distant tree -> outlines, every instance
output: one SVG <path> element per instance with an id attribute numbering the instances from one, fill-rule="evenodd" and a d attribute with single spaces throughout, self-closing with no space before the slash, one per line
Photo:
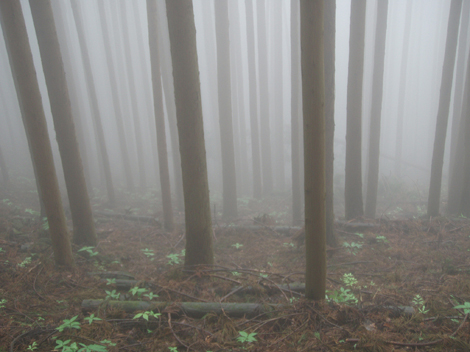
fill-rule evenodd
<path id="1" fill-rule="evenodd" d="M 324 62 L 325 70 L 325 162 L 326 208 L 326 240 L 328 245 L 334 247 L 338 245 L 336 236 L 334 230 L 334 191 L 333 187 L 334 167 L 334 146 L 335 112 L 334 108 L 335 100 L 335 62 L 336 8 L 336 0 L 328 0 L 324 2 L 324 13 L 325 17 L 324 24 L 324 31 L 325 35 L 324 42 L 324 54 L 325 58 Z"/>
<path id="2" fill-rule="evenodd" d="M 108 74 L 110 81 L 111 95 L 113 104 L 114 112 L 118 135 L 118 142 L 123 164 L 124 174 L 127 188 L 130 192 L 134 190 L 134 181 L 133 179 L 128 146 L 126 138 L 122 110 L 118 88 L 116 68 L 114 57 L 111 48 L 111 39 L 108 31 L 106 15 L 103 1 L 97 1 L 98 9 L 101 19 L 100 24 L 103 37 L 105 57 L 106 57 Z"/>
<path id="3" fill-rule="evenodd" d="M 66 77 L 63 64 L 58 37 L 56 31 L 50 0 L 30 0 L 31 11 L 38 41 L 42 64 L 46 82 L 54 125 L 62 163 L 74 230 L 73 235 L 73 242 L 77 244 L 84 244 L 96 247 L 97 241 L 93 217 L 79 150 L 72 113 L 70 99 L 68 93 Z"/>
<path id="4" fill-rule="evenodd" d="M 249 87 L 249 99 L 250 117 L 251 137 L 252 155 L 253 177 L 253 197 L 257 199 L 261 198 L 262 194 L 261 163 L 259 126 L 257 109 L 258 111 L 258 101 L 256 71 L 254 27 L 254 9 L 253 0 L 246 0 L 246 22 L 247 44 L 248 67 Z"/>
<path id="5" fill-rule="evenodd" d="M 345 217 L 349 220 L 363 215 L 362 186 L 362 162 L 361 150 L 362 144 L 362 97 L 363 75 L 365 30 L 366 8 L 366 0 L 355 0 L 351 4 L 350 39 L 349 44 L 350 50 L 349 55 L 348 78 L 347 101 L 346 151 L 345 184 Z"/>
<path id="6" fill-rule="evenodd" d="M 149 43 L 151 63 L 152 81 L 153 94 L 156 128 L 160 178 L 164 218 L 164 226 L 167 230 L 172 231 L 174 227 L 172 203 L 167 151 L 165 124 L 163 108 L 163 97 L 161 76 L 160 69 L 160 57 L 158 40 L 159 36 L 157 12 L 157 4 L 156 0 L 147 0 L 147 11 L 149 38 Z"/>
<path id="7" fill-rule="evenodd" d="M 463 145 L 464 149 L 464 155 L 462 167 L 463 171 L 463 177 L 464 181 L 462 184 L 462 191 L 460 201 L 460 209 L 459 213 L 467 217 L 470 217 L 470 110 L 468 106 L 463 120 L 462 121 L 462 129 L 465 129 L 464 136 L 464 141 Z M 468 86 L 470 86 L 470 69 L 469 71 L 470 65 L 468 65 L 467 72 L 467 76 Z M 467 90 L 466 99 L 468 103 L 470 96 L 470 87 Z"/>
<path id="8" fill-rule="evenodd" d="M 303 106 L 305 185 L 305 236 L 306 258 L 306 283 L 305 294 L 307 299 L 320 300 L 325 299 L 326 275 L 326 218 L 325 207 L 326 203 L 325 174 L 325 96 L 324 41 L 323 35 L 324 25 L 324 1 L 300 0 L 302 86 Z"/>
<path id="9" fill-rule="evenodd" d="M 462 4 L 462 0 L 452 0 L 449 15 L 445 53 L 442 74 L 440 95 L 433 152 L 431 168 L 431 175 L 428 202 L 427 214 L 429 217 L 438 215 L 439 211 L 444 153 L 450 103 L 455 60 L 456 55 L 458 32 Z"/>
<path id="10" fill-rule="evenodd" d="M 213 264 L 212 226 L 211 218 L 203 124 L 200 86 L 193 5 L 191 0 L 166 0 L 167 14 L 172 57 L 175 92 L 175 98 L 178 126 L 185 207 L 186 246 L 185 265 Z"/>
<path id="11" fill-rule="evenodd" d="M 383 83 L 385 51 L 386 36 L 388 7 L 388 0 L 383 0 L 377 3 L 377 14 L 375 43 L 374 64 L 372 92 L 372 101 L 369 140 L 369 152 L 368 171 L 365 210 L 365 215 L 370 218 L 375 218 L 377 198 L 378 179 L 379 169 L 380 144 L 381 124 L 381 117 L 383 90 Z"/>
<path id="12" fill-rule="evenodd" d="M 260 96 L 259 100 L 260 106 L 260 126 L 262 133 L 260 134 L 261 144 L 261 155 L 262 175 L 263 185 L 262 190 L 264 195 L 268 195 L 272 193 L 273 189 L 272 163 L 271 146 L 271 132 L 269 110 L 269 97 L 268 74 L 268 56 L 266 28 L 266 5 L 265 0 L 257 0 L 257 22 L 258 44 L 258 60 L 259 92 Z"/>
<path id="13" fill-rule="evenodd" d="M 236 176 L 234 148 L 232 118 L 231 86 L 230 67 L 230 47 L 228 5 L 227 0 L 217 0 L 215 3 L 215 22 L 216 34 L 217 56 L 217 69 L 219 108 L 219 115 L 220 129 L 222 160 L 223 200 L 223 219 L 233 219 L 238 216 L 237 207 L 237 199 Z"/>
<path id="14" fill-rule="evenodd" d="M 0 4 L 0 14 L 1 24 L 6 45 L 13 77 L 32 158 L 36 171 L 37 180 L 47 216 L 49 225 L 55 261 L 57 265 L 72 267 L 74 262 L 64 213 L 56 174 L 43 106 L 27 32 L 22 10 L 21 3 L 16 0 L 2 0 Z"/>
<path id="15" fill-rule="evenodd" d="M 98 100 L 96 92 L 89 54 L 85 38 L 85 32 L 78 3 L 78 0 L 71 0 L 72 11 L 77 29 L 80 50 L 85 72 L 85 79 L 87 88 L 87 92 L 90 103 L 95 130 L 96 140 L 98 147 L 106 184 L 109 205 L 115 204 L 115 194 L 110 165 L 101 118 L 98 105 Z"/>
<path id="16" fill-rule="evenodd" d="M 0 169 L 2 177 L 3 186 L 6 188 L 8 187 L 9 183 L 9 172 L 2 152 L 1 145 L 0 147 Z"/>
<path id="17" fill-rule="evenodd" d="M 301 221 L 302 202 L 301 195 L 302 188 L 301 179 L 301 169 L 300 165 L 301 161 L 300 150 L 302 138 L 300 124 L 301 111 L 300 109 L 302 104 L 300 58 L 300 9 L 299 0 L 291 0 L 291 149 L 292 171 L 292 221 L 294 226 L 299 225 Z"/>

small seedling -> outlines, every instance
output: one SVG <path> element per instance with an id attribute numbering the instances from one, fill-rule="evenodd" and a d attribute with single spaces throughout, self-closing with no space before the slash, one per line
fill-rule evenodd
<path id="1" fill-rule="evenodd" d="M 58 327 L 56 329 L 60 332 L 61 332 L 65 329 L 70 328 L 77 329 L 81 329 L 80 324 L 80 323 L 75 321 L 78 317 L 78 315 L 75 316 L 68 320 L 67 319 L 63 320 L 64 323 Z"/>
<path id="2" fill-rule="evenodd" d="M 289 298 L 289 303 L 292 304 L 298 301 L 298 298 L 294 297 L 290 297 L 292 298 Z"/>
<path id="3" fill-rule="evenodd" d="M 95 256 L 99 254 L 98 252 L 94 252 L 93 249 L 96 247 L 90 246 L 86 247 L 84 247 L 77 251 L 79 252 L 86 251 L 89 255 L 91 257 Z"/>
<path id="4" fill-rule="evenodd" d="M 18 264 L 18 267 L 24 268 L 27 265 L 31 263 L 31 257 L 26 257 L 22 262 Z"/>
<path id="5" fill-rule="evenodd" d="M 153 317 L 157 319 L 162 314 L 160 313 L 155 313 L 152 311 L 144 311 L 146 312 L 136 314 L 133 318 L 134 319 L 138 319 L 142 317 L 144 319 L 148 321 L 149 319 L 149 317 Z"/>
<path id="6" fill-rule="evenodd" d="M 349 273 L 345 273 L 343 276 L 342 280 L 345 284 L 347 286 L 355 286 L 358 282 L 358 280 L 352 275 L 354 274 Z"/>
<path id="7" fill-rule="evenodd" d="M 362 243 L 350 242 L 352 243 L 344 242 L 343 243 L 343 247 L 350 253 L 354 255 L 356 255 L 359 249 L 362 248 L 363 244 Z"/>
<path id="8" fill-rule="evenodd" d="M 354 234 L 360 237 L 360 238 L 364 238 L 364 234 L 360 233 L 356 233 Z"/>
<path id="9" fill-rule="evenodd" d="M 151 299 L 155 298 L 160 296 L 157 294 L 153 294 L 155 293 L 151 292 L 147 294 L 144 294 L 144 297 L 146 297 L 150 300 L 153 300 Z"/>
<path id="10" fill-rule="evenodd" d="M 0 247 L 0 253 L 5 252 L 7 251 L 3 250 L 4 249 Z"/>
<path id="11" fill-rule="evenodd" d="M 337 303 L 344 303 L 348 304 L 352 302 L 356 304 L 357 304 L 358 301 L 354 294 L 349 290 L 351 289 L 344 289 L 342 286 L 338 292 L 338 290 L 332 291 L 326 291 L 331 294 L 330 295 L 330 296 L 326 295 L 326 299 L 329 300 L 333 301 Z"/>
<path id="12" fill-rule="evenodd" d="M 34 216 L 39 216 L 40 214 L 40 212 L 32 210 L 32 209 L 27 208 L 26 210 L 25 208 L 25 212 L 30 214 Z"/>
<path id="13" fill-rule="evenodd" d="M 256 342 L 257 340 L 254 336 L 258 335 L 256 334 L 258 333 L 250 333 L 250 334 L 244 331 L 239 331 L 239 335 L 241 335 L 237 337 L 237 341 L 244 343 L 248 342 L 248 343 L 252 342 Z"/>
<path id="14" fill-rule="evenodd" d="M 414 297 L 414 298 L 412 302 L 417 308 L 418 312 L 422 314 L 425 314 L 429 312 L 429 310 L 427 310 L 425 306 L 425 302 L 423 298 L 418 294 Z"/>
<path id="15" fill-rule="evenodd" d="M 107 285 L 111 285 L 116 283 L 116 279 L 114 278 L 109 279 L 108 277 L 107 282 L 106 286 Z"/>
<path id="16" fill-rule="evenodd" d="M 466 302 L 462 305 L 458 305 L 453 307 L 453 309 L 463 309 L 465 315 L 470 314 L 470 302 Z"/>
<path id="17" fill-rule="evenodd" d="M 38 348 L 37 346 L 37 342 L 33 342 L 32 344 L 28 346 L 27 350 L 30 351 L 36 350 Z"/>
<path id="18" fill-rule="evenodd" d="M 86 320 L 90 323 L 88 324 L 92 324 L 93 321 L 96 321 L 103 320 L 99 318 L 94 316 L 94 314 L 92 314 L 88 317 L 85 317 L 84 320 Z"/>
<path id="19" fill-rule="evenodd" d="M 5 305 L 7 301 L 6 299 L 1 299 L 0 302 L 0 309 L 5 308 Z"/>
<path id="20" fill-rule="evenodd" d="M 314 332 L 314 336 L 319 340 L 321 340 L 321 336 L 319 332 Z"/>
<path id="21" fill-rule="evenodd" d="M 147 258 L 149 258 L 152 262 L 154 259 L 155 258 L 151 258 L 155 255 L 153 250 L 151 249 L 146 248 L 141 250 Z"/>
<path id="22" fill-rule="evenodd" d="M 114 343 L 111 341 L 106 339 L 101 341 L 100 342 L 100 343 L 107 344 L 110 346 L 116 346 L 116 343 Z"/>
<path id="23" fill-rule="evenodd" d="M 135 286 L 128 291 L 132 293 L 133 297 L 134 296 L 137 294 L 138 297 L 140 298 L 142 294 L 148 291 L 148 290 L 144 288 L 140 288 L 137 286 Z"/>
<path id="24" fill-rule="evenodd" d="M 168 348 L 170 351 L 171 352 L 178 352 L 177 347 L 168 347 Z"/>
<path id="25" fill-rule="evenodd" d="M 268 275 L 266 274 L 260 273 L 260 275 L 261 277 L 266 279 L 267 277 L 268 279 Z"/>
<path id="26" fill-rule="evenodd" d="M 378 243 L 383 243 L 385 244 L 390 242 L 386 239 L 386 237 L 385 236 L 376 236 L 376 239 Z"/>
<path id="27" fill-rule="evenodd" d="M 294 248 L 295 246 L 295 244 L 291 242 L 289 243 L 285 242 L 287 243 L 283 243 L 283 246 L 288 247 Z"/>
<path id="28" fill-rule="evenodd" d="M 179 254 L 174 253 L 166 256 L 169 260 L 167 264 L 170 265 L 176 264 L 180 264 L 180 261 Z"/>
<path id="29" fill-rule="evenodd" d="M 241 273 L 234 271 L 230 273 L 235 276 L 240 276 L 241 274 Z"/>
<path id="30" fill-rule="evenodd" d="M 120 296 L 120 293 L 117 293 L 116 290 L 109 291 L 105 290 L 105 291 L 107 295 L 105 299 L 106 300 L 110 299 L 110 298 L 118 300 Z"/>
<path id="31" fill-rule="evenodd" d="M 49 230 L 49 226 L 47 217 L 43 217 L 42 222 L 43 220 L 43 223 L 41 227 L 43 231 L 47 231 Z"/>
<path id="32" fill-rule="evenodd" d="M 237 243 L 231 245 L 237 249 L 237 250 L 241 248 L 242 246 L 243 248 L 243 244 Z"/>

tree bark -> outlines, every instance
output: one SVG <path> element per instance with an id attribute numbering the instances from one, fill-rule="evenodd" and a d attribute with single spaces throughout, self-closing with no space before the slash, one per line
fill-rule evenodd
<path id="1" fill-rule="evenodd" d="M 48 220 L 55 261 L 57 265 L 62 265 L 69 268 L 73 266 L 73 259 L 69 237 L 58 184 L 42 101 L 25 23 L 20 1 L 14 0 L 2 0 L 0 4 L 0 10 L 1 24 L 4 36 L 16 90 L 32 158 L 36 171 L 36 175 Z"/>
<path id="2" fill-rule="evenodd" d="M 442 177 L 442 172 L 444 157 L 445 142 L 447 130 L 448 118 L 450 103 L 456 53 L 459 23 L 462 4 L 462 0 L 452 0 L 449 14 L 445 54 L 443 66 L 439 104 L 436 124 L 436 128 L 431 169 L 431 175 L 428 202 L 427 216 L 432 217 L 439 215 L 439 211 Z"/>
<path id="3" fill-rule="evenodd" d="M 365 211 L 366 217 L 375 218 L 377 199 L 378 180 L 379 170 L 380 143 L 381 123 L 381 116 L 383 92 L 383 78 L 384 72 L 385 50 L 387 24 L 388 8 L 388 0 L 378 1 L 377 14 L 374 62 L 374 67 L 372 87 L 372 101 L 370 127 L 369 140 L 369 154 L 367 184 Z"/>
<path id="4" fill-rule="evenodd" d="M 349 45 L 350 49 L 349 58 L 348 75 L 347 108 L 346 148 L 345 187 L 345 217 L 349 220 L 363 215 L 362 184 L 362 154 L 362 98 L 363 76 L 364 52 L 365 30 L 366 4 L 366 0 L 355 0 L 351 4 L 350 40 Z"/>
<path id="5" fill-rule="evenodd" d="M 213 264 L 212 230 L 206 160 L 200 86 L 193 6 L 191 0 L 166 0 L 168 23 L 172 57 L 175 92 L 175 99 L 177 115 L 185 207 L 186 245 L 185 265 Z"/>
<path id="6" fill-rule="evenodd" d="M 74 229 L 73 234 L 73 242 L 82 245 L 96 246 L 97 242 L 93 217 L 79 150 L 68 92 L 66 78 L 52 11 L 50 0 L 30 0 L 31 11 L 38 41 L 42 64 L 46 82 L 54 125 L 61 158 Z"/>
<path id="7" fill-rule="evenodd" d="M 325 81 L 324 58 L 324 40 L 323 36 L 324 24 L 324 1 L 300 0 L 302 87 L 305 169 L 305 236 L 306 258 L 306 274 L 305 295 L 307 299 L 320 300 L 325 299 L 326 275 L 326 246 L 325 195 Z"/>
<path id="8" fill-rule="evenodd" d="M 147 0 L 147 10 L 148 24 L 152 79 L 153 95 L 156 128 L 160 178 L 162 199 L 163 206 L 164 224 L 165 229 L 172 231 L 174 227 L 172 203 L 167 151 L 165 123 L 163 108 L 163 97 L 160 67 L 159 43 L 158 42 L 159 35 L 157 13 L 157 5 L 156 0 Z"/>
<path id="9" fill-rule="evenodd" d="M 3 187 L 6 189 L 8 187 L 9 183 L 9 173 L 6 164 L 5 159 L 2 152 L 1 145 L 0 147 L 0 169 L 2 177 Z"/>

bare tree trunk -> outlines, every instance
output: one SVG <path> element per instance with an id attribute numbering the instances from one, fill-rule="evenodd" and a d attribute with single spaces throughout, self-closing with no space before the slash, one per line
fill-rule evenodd
<path id="1" fill-rule="evenodd" d="M 373 82 L 372 91 L 372 101 L 370 127 L 369 140 L 369 152 L 368 171 L 365 210 L 365 215 L 370 218 L 375 218 L 377 199 L 377 195 L 379 168 L 380 144 L 381 122 L 381 118 L 383 91 L 383 82 L 386 36 L 388 8 L 388 0 L 378 1 L 377 14 L 374 62 Z"/>
<path id="2" fill-rule="evenodd" d="M 88 97 L 90 101 L 93 121 L 95 128 L 96 138 L 101 159 L 106 184 L 108 199 L 108 201 L 112 206 L 115 202 L 115 196 L 113 183 L 112 179 L 109 159 L 105 141 L 104 134 L 98 103 L 91 67 L 90 59 L 85 39 L 83 23 L 82 23 L 80 11 L 78 7 L 78 0 L 71 0 L 72 10 L 77 29 L 81 54 L 84 66 Z"/>
<path id="3" fill-rule="evenodd" d="M 158 150 L 160 179 L 164 218 L 164 225 L 165 229 L 172 231 L 174 227 L 172 203 L 171 198 L 171 192 L 167 152 L 166 136 L 163 106 L 162 86 L 160 68 L 159 46 L 158 41 L 159 35 L 157 13 L 157 5 L 156 0 L 147 0 L 147 10 L 151 63 L 153 94 L 156 127 Z"/>
<path id="4" fill-rule="evenodd" d="M 438 216 L 439 211 L 444 153 L 450 103 L 456 53 L 459 23 L 462 4 L 462 0 L 452 0 L 449 15 L 446 44 L 442 75 L 439 105 L 436 124 L 436 128 L 431 169 L 431 175 L 428 202 L 427 216 Z"/>
<path id="5" fill-rule="evenodd" d="M 260 147 L 259 127 L 257 110 L 258 100 L 256 77 L 256 72 L 254 30 L 254 9 L 253 0 L 246 0 L 246 21 L 247 43 L 248 66 L 249 76 L 250 123 L 251 131 L 252 160 L 253 170 L 253 197 L 257 199 L 261 199 L 262 193 L 261 168 Z"/>
<path id="6" fill-rule="evenodd" d="M 363 76 L 364 52 L 366 7 L 366 0 L 357 0 L 351 3 L 350 46 L 348 73 L 346 145 L 345 191 L 345 217 L 349 220 L 363 215 L 362 186 L 362 149 L 362 98 Z"/>
<path id="7" fill-rule="evenodd" d="M 66 78 L 53 16 L 50 0 L 29 0 L 40 51 L 41 59 L 46 81 L 53 120 L 63 168 L 64 175 L 74 229 L 73 238 L 73 243 L 96 246 L 97 242 L 93 217 L 79 150 L 68 92 Z"/>
<path id="8" fill-rule="evenodd" d="M 73 257 L 56 174 L 43 106 L 32 55 L 20 1 L 14 0 L 2 0 L 0 4 L 0 13 L 1 23 L 16 89 L 27 137 L 29 141 L 30 151 L 35 166 L 37 179 L 48 220 L 55 260 L 56 264 L 68 267 L 73 267 Z"/>
<path id="9" fill-rule="evenodd" d="M 325 19 L 324 26 L 325 40 L 324 38 L 325 74 L 325 163 L 326 207 L 326 240 L 328 245 L 334 247 L 338 245 L 336 236 L 334 230 L 334 199 L 333 195 L 334 159 L 334 146 L 335 112 L 334 108 L 335 100 L 335 57 L 336 13 L 336 0 L 325 0 L 324 5 Z"/>
<path id="10" fill-rule="evenodd" d="M 300 0 L 301 50 L 303 106 L 305 183 L 305 237 L 306 259 L 305 295 L 307 299 L 320 300 L 325 299 L 326 279 L 326 260 L 325 179 L 325 99 L 324 41 L 323 37 L 324 23 L 324 1 Z"/>
<path id="11" fill-rule="evenodd" d="M 4 157 L 0 146 L 0 170 L 2 175 L 2 179 L 3 185 L 5 189 L 8 187 L 9 183 L 9 174 Z"/>
<path id="12" fill-rule="evenodd" d="M 238 216 L 237 207 L 237 198 L 236 177 L 234 147 L 233 138 L 232 115 L 231 88 L 230 65 L 230 47 L 228 7 L 227 0 L 217 0 L 215 3 L 215 18 L 217 53 L 217 74 L 218 82 L 219 114 L 221 145 L 222 159 L 223 197 L 223 219 L 233 219 Z"/>
<path id="13" fill-rule="evenodd" d="M 128 147 L 126 139 L 123 118 L 118 89 L 118 85 L 116 77 L 116 70 L 117 70 L 110 44 L 111 42 L 106 22 L 106 14 L 103 1 L 99 1 L 97 2 L 101 20 L 100 22 L 103 35 L 108 73 L 110 79 L 111 93 L 116 123 L 119 139 L 119 143 L 123 164 L 124 174 L 126 181 L 127 190 L 134 191 L 134 185 Z"/>
<path id="14" fill-rule="evenodd" d="M 168 22 L 173 68 L 176 107 L 177 113 L 185 207 L 186 245 L 185 265 L 212 264 L 213 260 L 212 229 L 205 148 L 200 87 L 193 6 L 191 0 L 166 0 Z"/>
<path id="15" fill-rule="evenodd" d="M 301 161 L 300 152 L 301 139 L 300 130 L 300 121 L 301 111 L 300 111 L 302 95 L 301 89 L 300 74 L 301 73 L 300 66 L 300 15 L 299 0 L 291 0 L 291 148 L 292 170 L 292 220 L 294 226 L 299 225 L 301 221 L 302 202 L 301 195 L 301 170 L 300 165 Z"/>

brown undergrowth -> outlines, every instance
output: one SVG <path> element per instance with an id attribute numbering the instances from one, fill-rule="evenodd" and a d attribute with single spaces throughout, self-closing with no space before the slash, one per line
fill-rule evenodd
<path id="1" fill-rule="evenodd" d="M 400 351 L 417 350 L 440 351 L 468 351 L 470 347 L 468 309 L 453 309 L 470 301 L 470 220 L 463 218 L 380 220 L 361 226 L 362 222 L 338 224 L 336 228 L 341 246 L 329 251 L 328 265 L 327 300 L 315 303 L 306 301 L 296 283 L 303 281 L 304 249 L 295 228 L 288 234 L 276 232 L 274 226 L 286 220 L 284 209 L 265 217 L 260 211 L 262 204 L 248 204 L 242 209 L 243 217 L 230 226 L 219 223 L 214 232 L 215 266 L 200 268 L 184 268 L 184 237 L 181 227 L 172 233 L 164 232 L 158 225 L 108 217 L 97 217 L 99 246 L 80 251 L 81 247 L 74 247 L 76 267 L 71 273 L 54 267 L 50 243 L 37 216 L 29 216 L 20 205 L 2 202 L 0 206 L 0 351 L 52 351 L 62 341 L 86 351 L 184 351 Z M 178 302 L 260 303 L 271 309 L 255 316 L 232 317 L 228 314 L 209 313 L 200 318 L 187 317 L 177 309 Z M 141 311 L 127 312 L 104 305 L 94 310 L 82 310 L 82 301 L 88 299 L 105 299 L 113 291 L 125 300 L 174 302 L 152 316 L 134 318 Z M 112 281 L 89 273 L 126 272 L 131 286 L 118 286 Z M 133 286 L 144 290 L 132 294 Z M 250 214 L 250 206 L 256 207 L 255 215 Z M 59 330 L 68 320 L 70 327 Z M 58 347 L 56 351 L 69 351 Z"/>

